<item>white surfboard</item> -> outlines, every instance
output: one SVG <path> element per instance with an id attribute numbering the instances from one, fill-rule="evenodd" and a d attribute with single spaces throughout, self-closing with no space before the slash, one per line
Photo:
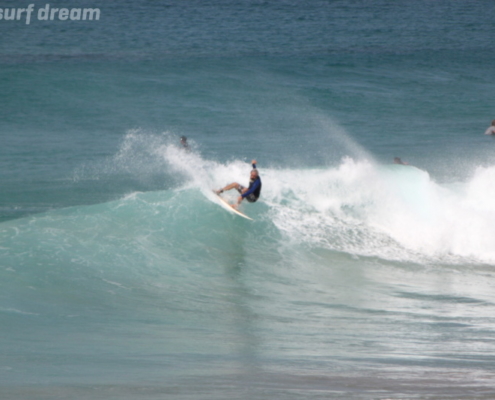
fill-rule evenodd
<path id="1" fill-rule="evenodd" d="M 213 192 L 214 193 L 216 198 L 220 200 L 218 203 L 220 205 L 225 209 L 246 219 L 253 221 L 253 219 L 246 215 L 241 212 L 233 207 L 224 199 L 220 196 Z"/>

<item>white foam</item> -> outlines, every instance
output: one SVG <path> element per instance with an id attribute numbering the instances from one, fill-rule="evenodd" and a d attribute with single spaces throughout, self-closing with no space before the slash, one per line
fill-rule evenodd
<path id="1" fill-rule="evenodd" d="M 338 167 L 318 170 L 270 171 L 264 174 L 264 184 L 263 199 L 272 206 L 273 223 L 292 240 L 299 242 L 303 241 L 354 254 L 420 262 L 431 260 L 440 260 L 444 262 L 463 262 L 467 260 L 495 263 L 495 205 L 492 201 L 494 193 L 492 183 L 495 177 L 495 167 L 477 170 L 475 175 L 469 182 L 446 186 L 435 183 L 426 172 L 413 167 L 391 166 L 378 166 L 366 161 L 357 162 L 351 159 L 345 159 Z"/>
<path id="2" fill-rule="evenodd" d="M 492 184 L 495 179 L 495 167 L 479 168 L 469 181 L 446 185 L 435 182 L 427 172 L 411 166 L 391 165 L 378 165 L 370 158 L 357 161 L 347 156 L 338 165 L 311 169 L 298 169 L 269 168 L 260 160 L 259 167 L 263 183 L 261 201 L 269 206 L 267 220 L 274 224 L 287 240 L 296 243 L 305 243 L 355 255 L 374 256 L 390 259 L 423 262 L 430 260 L 455 263 L 469 261 L 495 263 L 495 188 Z M 132 160 L 134 152 L 149 154 L 167 174 L 183 177 L 183 188 L 198 188 L 205 194 L 232 182 L 248 185 L 250 160 L 234 160 L 224 163 L 204 159 L 197 151 L 185 151 L 171 135 L 149 135 L 133 132 L 128 135 L 117 158 Z"/>

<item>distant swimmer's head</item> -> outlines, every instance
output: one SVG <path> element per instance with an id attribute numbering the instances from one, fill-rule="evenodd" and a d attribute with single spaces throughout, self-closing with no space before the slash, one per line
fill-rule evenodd
<path id="1" fill-rule="evenodd" d="M 495 126 L 495 120 L 492 120 L 492 121 L 491 125 L 494 126 Z"/>

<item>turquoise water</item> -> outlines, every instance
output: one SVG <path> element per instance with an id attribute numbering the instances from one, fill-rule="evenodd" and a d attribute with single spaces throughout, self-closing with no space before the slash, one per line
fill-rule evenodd
<path id="1" fill-rule="evenodd" d="M 102 15 L 99 21 L 0 21 L 0 130 L 3 140 L 0 149 L 0 394 L 2 399 L 384 399 L 487 399 L 494 398 L 495 340 L 495 214 L 493 182 L 495 178 L 495 141 L 483 134 L 493 116 L 493 2 L 276 1 L 101 2 L 50 2 L 51 7 L 99 7 Z M 251 159 L 256 158 L 264 186 L 259 202 L 241 206 L 254 222 L 231 215 L 214 202 L 210 191 L 233 181 L 247 184 Z M 188 136 L 192 151 L 180 149 L 179 137 Z M 7 1 L 0 9 L 25 6 Z M 410 165 L 393 165 L 397 155 Z M 47 3 L 34 2 L 36 10 Z"/>

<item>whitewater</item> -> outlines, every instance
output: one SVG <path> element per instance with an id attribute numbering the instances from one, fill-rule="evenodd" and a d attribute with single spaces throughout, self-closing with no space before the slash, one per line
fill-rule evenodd
<path id="1" fill-rule="evenodd" d="M 346 156 L 332 166 L 305 169 L 263 168 L 263 205 L 243 205 L 243 209 L 249 209 L 257 219 L 268 224 L 290 242 L 325 248 L 334 251 L 400 261 L 463 263 L 495 263 L 492 243 L 494 239 L 494 207 L 491 200 L 495 193 L 491 184 L 495 175 L 495 167 L 477 167 L 465 182 L 438 183 L 425 171 L 411 165 L 381 164 L 371 158 L 356 159 Z M 201 192 L 205 198 L 200 204 L 190 206 L 203 209 L 208 204 L 207 200 L 212 189 L 224 186 L 228 181 L 244 182 L 249 174 L 249 166 L 246 160 L 234 160 L 224 163 L 204 159 L 198 152 L 186 152 L 174 144 L 170 134 L 153 135 L 132 131 L 125 137 L 118 153 L 99 168 L 106 169 L 135 169 L 143 172 L 136 164 L 142 165 L 142 159 L 146 160 L 147 168 L 161 168 L 164 175 L 180 182 L 174 191 L 192 197 Z M 133 198 L 140 195 L 133 193 L 126 197 Z M 229 193 L 232 203 L 236 194 Z M 149 167 L 153 161 L 159 166 Z"/>

